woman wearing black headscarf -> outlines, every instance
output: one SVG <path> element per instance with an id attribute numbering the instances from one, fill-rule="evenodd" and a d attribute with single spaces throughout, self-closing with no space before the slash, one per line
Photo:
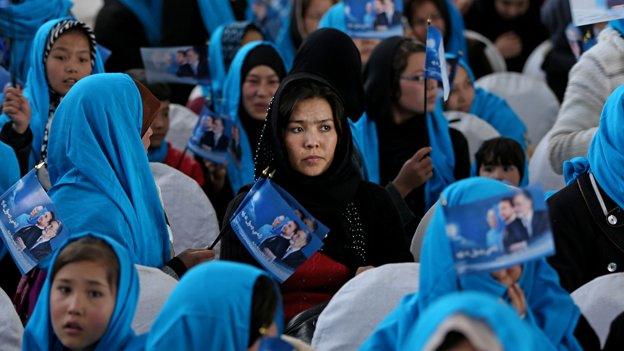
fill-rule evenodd
<path id="1" fill-rule="evenodd" d="M 288 319 L 305 310 L 328 301 L 339 288 L 363 267 L 382 265 L 387 263 L 412 261 L 397 212 L 385 190 L 371 183 L 362 180 L 359 171 L 353 161 L 353 146 L 340 95 L 325 79 L 309 73 L 296 73 L 289 76 L 282 82 L 272 102 L 258 147 L 255 162 L 256 177 L 267 168 L 275 173 L 273 180 L 292 195 L 316 218 L 331 230 L 323 241 L 323 248 L 311 257 L 281 286 L 284 297 L 285 313 Z M 258 265 L 244 248 L 228 224 L 222 241 L 221 258 Z M 230 205 L 226 217 L 226 223 L 245 195 L 240 193 Z"/>

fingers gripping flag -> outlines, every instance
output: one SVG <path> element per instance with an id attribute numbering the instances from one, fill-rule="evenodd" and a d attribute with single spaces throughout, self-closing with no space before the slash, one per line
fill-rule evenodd
<path id="1" fill-rule="evenodd" d="M 450 86 L 448 77 L 445 57 L 443 37 L 439 30 L 435 27 L 431 25 L 428 25 L 426 44 L 426 51 L 425 74 L 427 78 L 430 78 L 442 83 L 444 100 L 448 99 L 450 91 Z"/>

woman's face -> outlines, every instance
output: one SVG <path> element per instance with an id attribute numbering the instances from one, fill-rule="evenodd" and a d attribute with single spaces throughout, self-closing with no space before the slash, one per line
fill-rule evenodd
<path id="1" fill-rule="evenodd" d="M 320 21 L 322 17 L 329 9 L 334 3 L 330 0 L 310 0 L 308 7 L 304 11 L 303 22 L 303 26 L 304 32 L 302 36 L 304 39 L 318 28 Z"/>
<path id="2" fill-rule="evenodd" d="M 530 4 L 530 0 L 494 0 L 495 8 L 498 14 L 504 19 L 512 19 L 520 16 L 524 14 L 528 11 Z"/>
<path id="3" fill-rule="evenodd" d="M 92 73 L 91 58 L 91 51 L 88 39 L 84 34 L 78 31 L 70 31 L 60 36 L 53 45 L 45 63 L 46 75 L 50 87 L 59 95 L 64 96 L 77 81 Z"/>
<path id="4" fill-rule="evenodd" d="M 411 113 L 423 113 L 425 110 L 425 101 L 424 97 L 425 89 L 424 71 L 425 63 L 425 52 L 413 53 L 408 56 L 406 67 L 401 75 L 399 86 L 400 86 L 400 95 L 398 103 L 399 109 Z M 427 83 L 427 111 L 433 111 L 437 95 L 438 85 L 437 81 L 428 78 Z"/>
<path id="5" fill-rule="evenodd" d="M 260 65 L 251 69 L 245 78 L 242 87 L 242 99 L 243 107 L 248 114 L 254 119 L 262 121 L 265 119 L 267 109 L 272 98 L 280 84 L 280 80 L 276 72 L 271 68 L 265 65 Z"/>
<path id="6" fill-rule="evenodd" d="M 333 113 L 330 105 L 325 99 L 316 97 L 300 101 L 295 105 L 284 134 L 284 140 L 290 165 L 297 171 L 307 176 L 317 176 L 323 174 L 330 166 L 333 160 L 338 138 L 335 126 Z"/>
<path id="7" fill-rule="evenodd" d="M 84 349 L 94 344 L 104 335 L 115 306 L 116 296 L 116 287 L 109 285 L 106 268 L 100 262 L 82 261 L 67 264 L 57 272 L 52 283 L 50 295 L 50 316 L 54 332 L 63 345 L 70 349 Z"/>
<path id="8" fill-rule="evenodd" d="M 446 25 L 442 14 L 432 1 L 425 1 L 415 7 L 412 14 L 412 30 L 414 35 L 417 40 L 423 43 L 426 43 L 427 24 L 427 20 L 431 19 L 431 25 L 435 26 L 442 34 L 444 36 L 446 29 Z"/>
<path id="9" fill-rule="evenodd" d="M 448 110 L 467 112 L 469 112 L 475 95 L 475 91 L 473 84 L 464 68 L 458 65 L 457 68 L 451 91 L 447 103 Z"/>
<path id="10" fill-rule="evenodd" d="M 156 148 L 160 147 L 166 136 L 169 129 L 169 101 L 161 101 L 161 107 L 153 121 L 151 127 L 153 133 L 150 138 L 150 146 Z"/>

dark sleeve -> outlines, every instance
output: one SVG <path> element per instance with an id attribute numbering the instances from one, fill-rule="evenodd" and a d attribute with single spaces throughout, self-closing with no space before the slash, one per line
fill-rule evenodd
<path id="1" fill-rule="evenodd" d="M 468 144 L 467 140 L 463 134 L 459 131 L 453 128 L 449 128 L 449 132 L 451 139 L 454 154 L 455 158 L 455 165 L 454 172 L 455 180 L 459 180 L 470 177 L 470 169 L 471 171 L 470 158 Z"/>
<path id="2" fill-rule="evenodd" d="M 403 229 L 399 214 L 386 190 L 373 184 L 367 183 L 365 192 L 369 194 L 364 199 L 370 206 L 363 206 L 363 219 L 368 219 L 369 243 L 369 264 L 375 266 L 391 263 L 408 262 L 414 262 L 412 254 L 409 250 L 408 237 L 413 236 L 413 233 L 406 233 Z"/>
<path id="3" fill-rule="evenodd" d="M 610 329 L 603 351 L 619 351 L 622 349 L 622 345 L 624 345 L 624 313 L 622 313 L 611 323 Z"/>
<path id="4" fill-rule="evenodd" d="M 390 182 L 385 188 L 390 198 L 397 210 L 399 214 L 404 231 L 407 235 L 407 237 L 411 237 L 415 232 L 420 220 L 417 216 L 415 216 L 392 182 Z"/>
<path id="5" fill-rule="evenodd" d="M 22 134 L 17 133 L 12 126 L 12 122 L 6 122 L 0 131 L 0 141 L 12 147 L 16 155 L 20 168 L 20 173 L 23 177 L 29 170 L 29 159 L 32 149 L 33 135 L 30 127 Z"/>
<path id="6" fill-rule="evenodd" d="M 584 316 L 581 314 L 577 323 L 574 333 L 574 335 L 579 343 L 581 344 L 583 350 L 589 351 L 592 350 L 600 350 L 600 342 L 594 330 Z"/>
<path id="7" fill-rule="evenodd" d="M 224 232 L 220 243 L 221 245 L 219 258 L 222 260 L 234 261 L 249 264 L 260 268 L 260 266 L 243 245 L 234 232 L 229 222 L 231 217 L 246 195 L 246 191 L 238 194 L 230 203 L 227 208 L 221 228 Z"/>

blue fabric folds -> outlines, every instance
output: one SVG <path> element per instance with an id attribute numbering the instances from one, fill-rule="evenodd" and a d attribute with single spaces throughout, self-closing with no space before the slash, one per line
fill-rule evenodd
<path id="1" fill-rule="evenodd" d="M 268 276 L 261 270 L 251 266 L 232 262 L 216 261 L 200 264 L 186 273 L 168 299 L 153 325 L 148 337 L 146 350 L 218 350 L 243 351 L 248 349 L 250 331 L 253 288 L 256 281 L 260 276 Z M 281 309 L 281 302 L 278 297 L 278 306 L 275 319 L 277 325 L 282 318 Z M 276 294 L 280 295 L 276 286 Z"/>
<path id="2" fill-rule="evenodd" d="M 0 196 L 10 187 L 20 179 L 20 172 L 17 159 L 13 149 L 7 145 L 0 141 L 0 164 L 3 164 L 0 168 Z M 6 253 L 6 248 L 2 240 L 0 240 L 0 259 L 2 259 Z"/>
<path id="3" fill-rule="evenodd" d="M 220 25 L 227 24 L 235 21 L 235 17 L 230 5 L 230 1 L 226 0 L 198 0 L 198 4 L 204 25 L 209 34 L 214 33 Z"/>
<path id="4" fill-rule="evenodd" d="M 368 181 L 378 184 L 380 183 L 379 149 L 376 123 L 368 117 L 368 116 L 365 112 L 355 123 L 350 119 L 348 119 L 354 143 L 361 158 L 362 164 L 363 177 Z"/>
<path id="5" fill-rule="evenodd" d="M 50 180 L 52 185 L 49 194 L 59 214 L 74 236 L 84 233 L 93 233 L 112 238 L 128 249 L 134 263 L 154 267 L 161 267 L 170 259 L 170 244 L 164 213 L 140 135 L 143 116 L 142 100 L 135 82 L 126 74 L 96 74 L 81 79 L 68 93 L 58 107 L 51 129 L 48 155 Z"/>
<path id="6" fill-rule="evenodd" d="M 83 235 L 71 239 L 54 253 L 52 262 L 56 262 L 58 255 L 68 244 L 85 236 L 92 236 L 105 242 L 109 245 L 116 255 L 119 263 L 119 272 L 116 297 L 116 303 L 105 332 L 96 345 L 95 350 L 140 350 L 140 338 L 136 337 L 131 327 L 139 297 L 139 280 L 137 271 L 127 250 L 111 238 L 95 235 Z M 45 351 L 59 351 L 65 349 L 53 331 L 50 315 L 50 297 L 53 277 L 50 269 L 33 313 L 28 322 L 24 331 L 22 350 Z"/>
<path id="7" fill-rule="evenodd" d="M 454 267 L 451 244 L 446 234 L 443 206 L 452 206 L 469 203 L 509 192 L 510 187 L 499 181 L 476 177 L 457 182 L 445 189 L 441 196 L 426 234 L 421 251 L 419 286 L 419 292 L 405 297 L 400 304 L 377 328 L 360 350 L 388 349 L 404 349 L 405 329 L 418 322 L 424 310 L 441 297 L 457 291 L 477 291 L 488 294 L 496 298 L 507 299 L 505 286 L 496 281 L 489 273 L 477 273 L 458 276 Z M 523 272 L 518 282 L 524 293 L 528 309 L 524 320 L 541 340 L 542 349 L 571 350 L 581 350 L 581 346 L 573 335 L 580 313 L 567 291 L 560 287 L 557 274 L 544 258 L 522 264 Z"/>
<path id="8" fill-rule="evenodd" d="M 30 159 L 31 168 L 39 159 L 45 129 L 48 121 L 50 102 L 50 88 L 48 84 L 45 64 L 43 59 L 45 48 L 50 32 L 58 22 L 71 18 L 65 17 L 64 18 L 56 19 L 49 21 L 42 25 L 37 32 L 32 43 L 32 48 L 29 59 L 30 65 L 24 95 L 28 100 L 31 110 L 31 115 L 30 128 L 33 134 L 32 151 Z M 96 52 L 95 63 L 92 74 L 104 72 L 104 66 L 98 51 Z M 0 127 L 10 121 L 9 117 L 5 114 L 0 115 Z"/>
<path id="9" fill-rule="evenodd" d="M 11 60 L 11 64 L 14 68 L 19 81 L 25 81 L 32 61 L 29 59 L 33 37 L 40 27 L 47 21 L 69 15 L 69 11 L 72 6 L 72 2 L 68 0 L 28 0 L 22 1 L 18 4 L 12 4 L 7 7 L 0 8 L 0 33 L 5 37 L 12 39 Z"/>

